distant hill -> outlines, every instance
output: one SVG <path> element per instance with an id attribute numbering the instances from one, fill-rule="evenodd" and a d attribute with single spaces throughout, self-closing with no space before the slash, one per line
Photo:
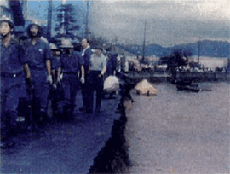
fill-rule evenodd
<path id="1" fill-rule="evenodd" d="M 215 41 L 203 40 L 205 41 L 200 41 L 200 55 L 203 56 L 223 57 L 229 57 L 229 55 L 230 43 L 226 42 L 221 42 Z M 188 44 L 185 44 L 177 45 L 173 47 L 170 48 L 172 49 L 185 49 L 190 50 L 193 54 L 194 55 L 198 55 L 198 43 L 192 43 Z"/>
<path id="2" fill-rule="evenodd" d="M 204 56 L 221 57 L 229 57 L 230 53 L 229 51 L 230 47 L 230 43 L 217 41 L 203 40 L 205 41 L 200 41 L 200 56 Z M 163 56 L 169 55 L 173 50 L 178 49 L 187 50 L 191 51 L 193 55 L 198 55 L 198 42 L 196 43 L 192 43 L 182 44 L 176 45 L 172 47 L 167 47 L 167 48 L 160 46 L 162 45 L 155 44 L 151 44 L 147 45 L 145 51 L 145 55 L 153 55 L 153 54 L 160 57 Z M 131 52 L 129 53 L 138 54 L 142 54 L 142 46 L 138 45 L 129 45 L 127 46 L 126 46 L 125 50 Z"/>

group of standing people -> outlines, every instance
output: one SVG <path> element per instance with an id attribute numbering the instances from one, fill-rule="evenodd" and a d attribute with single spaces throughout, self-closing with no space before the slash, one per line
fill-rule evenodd
<path id="1" fill-rule="evenodd" d="M 102 47 L 99 45 L 95 46 L 93 54 L 92 52 L 87 38 L 83 38 L 82 43 L 83 49 L 81 53 L 75 51 L 70 39 L 63 39 L 60 46 L 58 48 L 54 43 L 50 44 L 41 38 L 42 33 L 41 26 L 36 23 L 29 25 L 26 30 L 28 38 L 22 42 L 20 42 L 13 37 L 14 25 L 12 21 L 8 18 L 5 17 L 0 20 L 0 30 L 1 38 L 0 42 L 1 74 L 1 147 L 10 147 L 14 145 L 14 142 L 9 139 L 14 133 L 17 118 L 24 115 L 19 115 L 18 108 L 20 98 L 26 98 L 28 95 L 27 91 L 33 91 L 33 100 L 36 106 L 33 106 L 35 111 L 36 116 L 33 116 L 33 124 L 47 117 L 49 94 L 51 88 L 55 90 L 60 86 L 62 87 L 64 94 L 64 103 L 70 110 L 70 114 L 72 114 L 74 110 L 76 102 L 76 95 L 80 84 L 82 89 L 83 106 L 79 108 L 80 111 L 88 113 L 101 113 L 101 103 L 103 88 L 103 77 L 106 72 L 106 57 L 102 52 Z M 96 105 L 94 110 L 94 93 L 96 90 Z"/>

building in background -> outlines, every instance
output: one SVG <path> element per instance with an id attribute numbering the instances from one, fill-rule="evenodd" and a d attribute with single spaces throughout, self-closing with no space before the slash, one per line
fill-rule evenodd
<path id="1" fill-rule="evenodd" d="M 79 26 L 77 24 L 77 19 L 76 10 L 72 3 L 67 4 L 63 3 L 56 9 L 55 14 L 56 12 L 56 22 L 55 27 L 56 37 L 61 37 L 65 36 L 74 39 L 72 38 L 76 37 L 75 30 L 76 32 L 79 28 Z"/>
<path id="2" fill-rule="evenodd" d="M 7 0 L 1 0 L 0 3 L 0 17 L 4 16 L 4 15 L 11 18 L 14 23 L 15 27 L 14 30 L 14 34 L 16 37 L 22 35 L 24 32 L 25 21 L 23 13 L 23 3 L 26 3 L 26 1 L 22 0 L 15 0 L 11 1 Z"/>
<path id="3" fill-rule="evenodd" d="M 7 0 L 1 0 L 0 3 L 0 14 L 1 16 L 0 17 L 4 16 L 4 15 L 11 18 L 13 21 L 13 15 L 9 5 L 9 1 Z"/>

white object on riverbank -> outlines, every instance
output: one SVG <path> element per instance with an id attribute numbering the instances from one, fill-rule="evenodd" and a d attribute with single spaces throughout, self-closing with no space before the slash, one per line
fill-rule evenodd
<path id="1" fill-rule="evenodd" d="M 117 77 L 115 76 L 110 76 L 106 78 L 104 84 L 104 90 L 107 92 L 117 91 L 119 88 L 119 81 Z"/>
<path id="2" fill-rule="evenodd" d="M 152 84 L 148 83 L 147 80 L 148 79 L 143 79 L 142 81 L 135 86 L 135 88 L 138 92 L 140 95 L 157 95 L 158 91 L 158 90 L 153 87 Z"/>

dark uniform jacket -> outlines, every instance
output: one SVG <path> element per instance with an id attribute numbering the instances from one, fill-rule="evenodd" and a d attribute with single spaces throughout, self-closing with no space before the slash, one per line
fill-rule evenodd
<path id="1" fill-rule="evenodd" d="M 51 52 L 49 48 L 49 45 L 39 38 L 37 43 L 34 45 L 32 45 L 32 43 L 31 39 L 26 40 L 23 45 L 24 45 L 26 51 L 25 52 L 25 56 L 23 62 L 24 63 L 28 63 L 30 69 L 41 70 L 45 69 L 46 67 L 45 61 L 51 59 Z"/>
<path id="2" fill-rule="evenodd" d="M 89 48 L 87 49 L 86 49 L 83 56 L 84 64 L 84 68 L 85 74 L 88 74 L 89 71 L 90 57 L 92 53 L 90 48 Z"/>
<path id="3" fill-rule="evenodd" d="M 52 57 L 51 60 L 51 68 L 52 70 L 56 70 L 57 71 L 60 66 L 61 68 L 61 61 L 60 57 L 56 56 L 54 57 Z"/>
<path id="4" fill-rule="evenodd" d="M 117 68 L 118 64 L 117 61 L 117 57 L 118 55 L 114 53 L 111 53 L 111 52 L 107 54 L 108 58 L 106 68 L 107 66 L 106 70 L 106 73 L 109 77 L 109 75 L 113 75 L 113 73 Z"/>
<path id="5" fill-rule="evenodd" d="M 24 51 L 17 40 L 13 38 L 11 38 L 10 42 L 8 46 L 8 47 L 3 46 L 2 40 L 0 40 L 0 59 L 1 69 L 1 73 L 18 73 L 23 71 L 22 66 L 23 68 L 23 65 L 21 61 L 22 60 Z"/>
<path id="6" fill-rule="evenodd" d="M 66 54 L 62 54 L 61 57 L 61 64 L 62 72 L 67 73 L 77 73 L 79 71 L 79 67 L 84 64 L 84 61 L 81 55 L 77 52 L 73 51 L 71 56 L 70 56 Z"/>

